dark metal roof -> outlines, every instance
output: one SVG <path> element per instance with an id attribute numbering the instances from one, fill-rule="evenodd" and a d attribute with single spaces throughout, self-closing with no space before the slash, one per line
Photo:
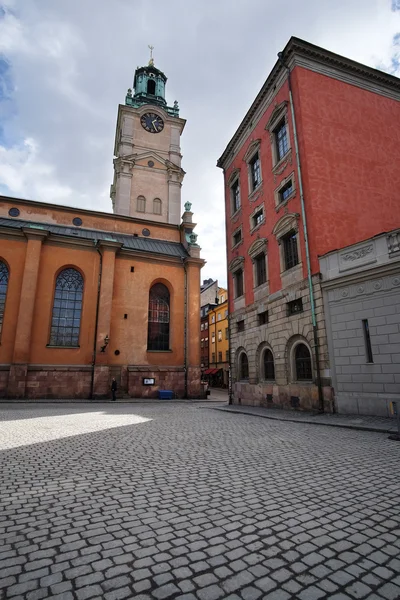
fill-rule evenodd
<path id="1" fill-rule="evenodd" d="M 111 231 L 91 230 L 78 227 L 72 227 L 49 223 L 43 223 L 16 219 L 0 218 L 0 227 L 8 227 L 13 229 L 32 228 L 47 231 L 54 235 L 57 235 L 96 241 L 99 240 L 115 241 L 123 244 L 123 248 L 167 256 L 185 258 L 188 254 L 183 245 L 179 243 L 144 237 L 137 237 L 133 235 L 117 233 Z"/>

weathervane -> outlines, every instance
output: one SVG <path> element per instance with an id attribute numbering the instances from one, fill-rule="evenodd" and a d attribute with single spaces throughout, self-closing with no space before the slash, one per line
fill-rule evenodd
<path id="1" fill-rule="evenodd" d="M 149 66 L 154 66 L 154 62 L 153 53 L 154 46 L 150 45 L 148 45 L 148 47 L 150 50 L 150 55 Z"/>

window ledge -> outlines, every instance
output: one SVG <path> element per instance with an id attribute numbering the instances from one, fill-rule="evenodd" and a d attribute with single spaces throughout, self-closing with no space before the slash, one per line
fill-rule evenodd
<path id="1" fill-rule="evenodd" d="M 243 244 L 243 237 L 238 243 L 231 247 L 231 249 L 232 251 L 236 249 L 242 244 Z"/>
<path id="2" fill-rule="evenodd" d="M 230 215 L 230 218 L 233 219 L 239 216 L 241 212 L 241 207 L 242 209 L 241 205 L 235 212 Z"/>
<path id="3" fill-rule="evenodd" d="M 147 353 L 172 353 L 173 351 L 169 349 L 170 350 L 151 350 L 147 349 Z"/>
<path id="4" fill-rule="evenodd" d="M 79 349 L 80 347 L 80 345 L 57 345 L 47 344 L 46 346 L 47 348 L 64 349 Z"/>
<path id="5" fill-rule="evenodd" d="M 263 181 L 261 181 L 259 185 L 250 192 L 248 197 L 249 201 L 253 201 L 255 200 L 255 196 L 262 190 Z"/>
<path id="6" fill-rule="evenodd" d="M 286 269 L 281 272 L 281 276 L 284 275 L 288 274 L 289 275 L 297 270 L 299 270 L 302 268 L 302 264 L 300 261 L 299 263 L 288 269 Z"/>
<path id="7" fill-rule="evenodd" d="M 276 212 L 279 212 L 279 210 L 287 205 L 289 201 L 293 199 L 296 195 L 296 189 L 294 189 L 292 193 L 284 200 L 278 203 L 275 208 Z"/>
<path id="8" fill-rule="evenodd" d="M 255 226 L 250 230 L 250 235 L 251 235 L 257 231 L 260 227 L 266 223 L 266 221 L 265 216 L 262 221 Z"/>
<path id="9" fill-rule="evenodd" d="M 273 166 L 272 171 L 274 175 L 278 175 L 282 173 L 288 164 L 292 162 L 292 152 L 290 147 L 289 149 L 283 157 Z"/>

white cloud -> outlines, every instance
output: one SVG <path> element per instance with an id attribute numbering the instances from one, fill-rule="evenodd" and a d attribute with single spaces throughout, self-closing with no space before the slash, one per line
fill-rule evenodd
<path id="1" fill-rule="evenodd" d="M 183 136 L 183 167 L 187 172 L 183 188 L 183 202 L 191 200 L 203 255 L 207 262 L 201 276 L 218 278 L 221 284 L 226 284 L 225 222 L 222 173 L 215 164 L 273 66 L 277 56 L 292 34 L 371 66 L 394 70 L 392 61 L 399 49 L 392 41 L 400 29 L 400 12 L 392 12 L 390 0 L 302 0 L 283 0 L 279 3 L 271 0 L 228 0 L 193 2 L 173 0 L 166 4 L 156 0 L 150 7 L 147 0 L 87 0 L 79 3 L 66 0 L 3 0 L 4 15 L 0 20 L 0 52 L 9 63 L 12 81 L 13 119 L 10 110 L 0 112 L 0 183 L 3 192 L 35 199 L 112 211 L 108 194 L 113 175 L 112 164 L 117 107 L 132 84 L 134 69 L 148 60 L 148 43 L 155 44 L 155 63 L 168 75 L 167 98 L 170 105 L 177 98 L 187 124 Z"/>

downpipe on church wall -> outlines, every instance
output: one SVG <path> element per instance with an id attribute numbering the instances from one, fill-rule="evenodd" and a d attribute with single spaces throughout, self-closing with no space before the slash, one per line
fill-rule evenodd
<path id="1" fill-rule="evenodd" d="M 95 240 L 96 248 L 100 258 L 99 263 L 99 270 L 98 285 L 96 307 L 95 327 L 94 338 L 94 342 L 92 363 L 91 386 L 90 398 L 93 400 L 94 390 L 94 380 L 96 359 L 97 349 L 97 341 L 98 325 L 99 311 L 100 293 L 102 273 L 102 255 L 97 245 L 99 240 Z"/>
<path id="2" fill-rule="evenodd" d="M 188 395 L 188 384 L 187 361 L 187 309 L 188 305 L 187 296 L 188 292 L 187 277 L 187 268 L 184 257 L 182 259 L 182 263 L 184 271 L 184 398 L 187 399 Z"/>

